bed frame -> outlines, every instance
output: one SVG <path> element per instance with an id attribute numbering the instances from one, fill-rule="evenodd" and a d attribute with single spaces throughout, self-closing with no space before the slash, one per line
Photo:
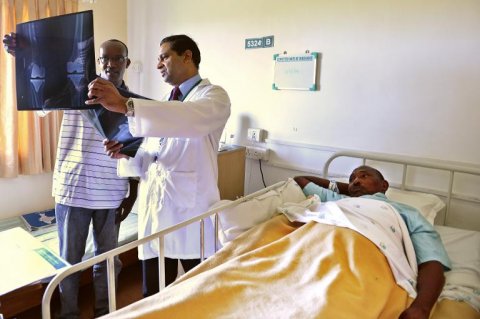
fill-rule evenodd
<path id="1" fill-rule="evenodd" d="M 404 190 L 409 190 L 435 194 L 446 198 L 446 210 L 444 224 L 448 224 L 448 218 L 452 199 L 458 199 L 464 201 L 480 204 L 480 198 L 453 193 L 454 180 L 458 174 L 467 174 L 480 178 L 480 166 L 471 164 L 457 163 L 389 154 L 357 152 L 353 151 L 341 151 L 333 154 L 325 163 L 323 173 L 324 178 L 330 176 L 330 166 L 333 160 L 342 157 L 359 160 L 364 164 L 375 166 L 374 163 L 382 163 L 399 164 L 402 168 L 402 179 L 400 183 L 391 185 Z M 201 260 L 205 260 L 204 247 L 204 219 L 214 216 L 215 224 L 215 238 L 211 239 L 215 241 L 215 250 L 218 250 L 218 212 L 235 206 L 283 185 L 286 181 L 282 181 L 231 202 L 217 207 L 195 217 L 144 238 L 140 239 L 64 269 L 51 280 L 45 291 L 42 302 L 42 319 L 51 319 L 51 298 L 56 288 L 63 279 L 71 274 L 88 268 L 99 262 L 106 261 L 108 274 L 109 308 L 110 312 L 116 311 L 116 305 L 114 267 L 114 257 L 120 254 L 136 248 L 140 245 L 152 240 L 157 240 L 160 248 L 159 259 L 159 285 L 161 290 L 165 287 L 164 266 L 164 254 L 163 249 L 165 235 L 192 223 L 199 223 L 200 231 Z M 411 186 L 407 184 L 409 171 L 415 167 L 444 171 L 450 173 L 446 192 L 433 189 L 428 189 Z"/>

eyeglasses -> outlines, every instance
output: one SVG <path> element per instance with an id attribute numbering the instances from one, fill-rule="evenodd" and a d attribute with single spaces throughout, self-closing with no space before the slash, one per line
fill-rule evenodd
<path id="1" fill-rule="evenodd" d="M 113 63 L 121 63 L 125 62 L 128 57 L 126 56 L 120 56 L 108 57 L 104 56 L 106 57 L 100 57 L 98 58 L 98 62 L 102 64 L 107 64 L 109 61 Z"/>

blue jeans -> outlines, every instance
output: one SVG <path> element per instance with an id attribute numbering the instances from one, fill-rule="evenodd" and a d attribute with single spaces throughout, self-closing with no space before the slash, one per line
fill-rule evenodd
<path id="1" fill-rule="evenodd" d="M 67 206 L 57 203 L 55 209 L 58 228 L 60 252 L 61 257 L 71 264 L 75 264 L 81 261 L 84 254 L 90 223 L 91 221 L 93 226 L 94 254 L 98 255 L 117 247 L 117 228 L 115 222 L 115 215 L 116 209 L 91 209 Z M 71 275 L 63 280 L 59 286 L 61 306 L 60 318 L 79 318 L 80 312 L 78 306 L 78 297 L 80 273 L 76 273 Z M 108 313 L 108 299 L 107 272 L 106 261 L 93 266 L 93 283 L 95 295 L 95 317 Z M 115 262 L 115 266 L 116 278 L 122 267 L 118 257 Z"/>

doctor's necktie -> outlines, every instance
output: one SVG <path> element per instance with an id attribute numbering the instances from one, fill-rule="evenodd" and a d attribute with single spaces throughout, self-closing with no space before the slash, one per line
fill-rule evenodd
<path id="1" fill-rule="evenodd" d="M 179 86 L 175 86 L 172 90 L 170 94 L 169 101 L 176 100 L 180 100 L 181 92 L 179 88 Z M 165 138 L 163 137 L 159 139 L 159 148 L 161 148 L 165 141 Z M 156 155 L 154 158 L 154 162 L 156 162 L 158 157 Z"/>
<path id="2" fill-rule="evenodd" d="M 176 86 L 172 89 L 170 97 L 169 101 L 170 100 L 180 100 L 181 91 L 180 90 L 178 86 Z"/>

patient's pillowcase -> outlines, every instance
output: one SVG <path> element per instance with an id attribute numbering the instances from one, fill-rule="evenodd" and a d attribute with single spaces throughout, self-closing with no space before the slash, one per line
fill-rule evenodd
<path id="1" fill-rule="evenodd" d="M 445 208 L 445 203 L 436 195 L 417 192 L 401 190 L 393 188 L 389 188 L 386 193 L 387 198 L 391 200 L 411 206 L 417 209 L 433 226 L 434 220 L 438 212 Z"/>
<path id="2" fill-rule="evenodd" d="M 286 202 L 299 202 L 305 200 L 306 198 L 301 189 L 293 179 L 289 178 L 285 184 L 275 189 L 223 211 L 219 212 L 219 239 L 221 244 L 224 245 L 252 227 L 269 219 L 276 214 L 276 208 Z M 212 208 L 219 207 L 217 206 L 233 201 L 224 200 L 215 204 Z"/>

